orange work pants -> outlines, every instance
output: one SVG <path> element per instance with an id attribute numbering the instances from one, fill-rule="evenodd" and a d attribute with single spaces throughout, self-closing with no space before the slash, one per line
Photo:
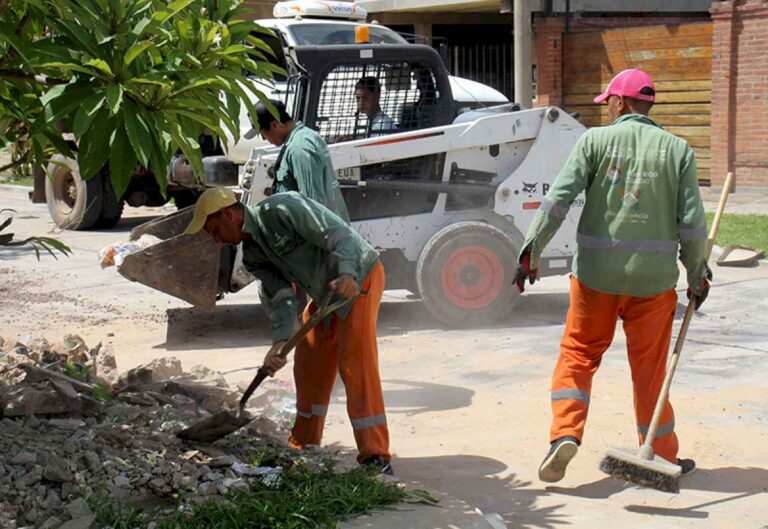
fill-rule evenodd
<path id="1" fill-rule="evenodd" d="M 627 342 L 628 357 L 631 369 L 634 392 L 634 406 L 640 444 L 644 441 L 665 374 L 673 321 L 677 302 L 677 294 L 673 289 L 647 298 L 610 294 L 590 289 L 573 277 L 571 277 L 570 304 L 559 358 L 553 375 L 551 399 L 553 418 L 549 441 L 565 436 L 573 436 L 581 441 L 587 417 L 593 375 L 597 371 L 604 353 L 612 343 L 618 317 L 622 319 Z M 668 400 L 662 414 L 653 447 L 655 454 L 677 464 L 678 439 L 674 431 L 674 412 Z"/>
<path id="2" fill-rule="evenodd" d="M 338 371 L 345 386 L 348 413 L 353 429 L 358 451 L 358 463 L 376 454 L 389 461 L 389 437 L 378 365 L 376 326 L 385 278 L 383 266 L 379 263 L 364 280 L 360 292 L 346 318 L 341 318 L 334 314 L 330 316 L 330 323 L 322 322 L 311 331 L 296 349 L 294 369 L 297 395 L 297 417 L 289 441 L 290 445 L 297 448 L 320 444 L 329 402 Z M 302 320 L 306 322 L 317 309 L 314 300 L 305 309 Z"/>

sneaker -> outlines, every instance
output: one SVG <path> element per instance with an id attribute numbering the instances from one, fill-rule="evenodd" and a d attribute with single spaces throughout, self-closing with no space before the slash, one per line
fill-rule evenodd
<path id="1" fill-rule="evenodd" d="M 692 459 L 678 459 L 677 464 L 681 467 L 682 471 L 681 473 L 681 477 L 689 476 L 694 472 L 696 468 L 696 462 Z"/>
<path id="2" fill-rule="evenodd" d="M 577 453 L 579 442 L 574 436 L 564 436 L 552 442 L 550 450 L 543 461 L 539 469 L 539 480 L 551 483 L 559 481 L 564 477 L 566 468 L 569 463 Z"/>
<path id="3" fill-rule="evenodd" d="M 385 460 L 379 455 L 375 455 L 368 458 L 361 463 L 363 465 L 374 467 L 378 469 L 380 473 L 392 476 L 394 473 L 391 463 Z"/>

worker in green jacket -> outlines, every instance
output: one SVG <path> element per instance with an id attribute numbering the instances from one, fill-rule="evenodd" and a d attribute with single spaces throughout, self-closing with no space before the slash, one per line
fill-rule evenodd
<path id="1" fill-rule="evenodd" d="M 278 353 L 294 331 L 297 307 L 294 285 L 309 295 L 312 301 L 303 312 L 302 319 L 305 324 L 317 310 L 317 304 L 331 290 L 337 298 L 347 298 L 351 301 L 310 331 L 296 347 L 294 369 L 297 403 L 297 416 L 288 444 L 299 449 L 320 444 L 326 415 L 337 373 L 345 384 L 347 408 L 358 449 L 358 462 L 378 468 L 383 473 L 391 474 L 389 437 L 378 365 L 376 325 L 384 284 L 384 271 L 377 252 L 346 222 L 322 205 L 298 193 L 290 191 L 273 195 L 250 207 L 243 206 L 230 189 L 215 188 L 204 191 L 196 203 L 193 218 L 185 232 L 189 234 L 205 230 L 218 243 L 243 245 L 243 265 L 260 281 L 272 307 L 270 315 L 273 343 L 263 363 L 273 374 L 287 363 Z"/>
<path id="2" fill-rule="evenodd" d="M 263 103 L 259 102 L 256 106 L 257 120 L 261 137 L 273 145 L 282 147 L 275 165 L 275 180 L 273 186 L 273 192 L 295 191 L 316 201 L 328 208 L 345 221 L 349 221 L 347 209 L 344 202 L 326 143 L 318 133 L 301 123 L 294 121 L 287 112 L 284 104 L 277 100 L 269 100 L 279 115 L 275 117 Z"/>
<path id="3" fill-rule="evenodd" d="M 592 378 L 612 341 L 618 317 L 623 322 L 634 389 L 634 401 L 639 443 L 643 442 L 664 377 L 677 299 L 678 255 L 687 272 L 688 296 L 697 295 L 699 307 L 708 293 L 710 273 L 705 260 L 707 230 L 705 214 L 699 192 L 694 153 L 688 143 L 665 131 L 648 116 L 656 97 L 652 78 L 638 68 L 619 72 L 594 102 L 607 102 L 611 125 L 589 129 L 581 138 L 542 203 L 530 227 L 521 252 L 516 284 L 522 293 L 525 280 L 535 281 L 541 252 L 554 235 L 578 194 L 585 193 L 584 207 L 578 227 L 571 281 L 570 303 L 559 359 L 554 372 L 551 390 L 552 421 L 549 450 L 538 471 L 541 481 L 559 482 L 582 440 L 589 405 Z M 656 454 L 681 466 L 683 475 L 692 472 L 696 465 L 692 459 L 679 459 L 672 406 L 667 401 L 653 447 Z"/>

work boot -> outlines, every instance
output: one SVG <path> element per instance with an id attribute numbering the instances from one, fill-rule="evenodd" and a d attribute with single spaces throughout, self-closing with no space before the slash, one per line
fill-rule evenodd
<path id="1" fill-rule="evenodd" d="M 393 468 L 390 462 L 386 461 L 380 455 L 376 455 L 368 458 L 360 464 L 373 467 L 378 469 L 380 473 L 392 476 L 394 475 Z"/>
<path id="2" fill-rule="evenodd" d="M 543 461 L 539 469 L 539 480 L 551 483 L 559 481 L 564 477 L 566 468 L 569 463 L 577 453 L 579 442 L 574 436 L 565 436 L 552 441 L 550 450 Z"/>
<path id="3" fill-rule="evenodd" d="M 678 459 L 677 464 L 681 467 L 682 471 L 681 473 L 681 477 L 685 477 L 690 475 L 694 472 L 696 468 L 696 462 L 692 459 Z"/>

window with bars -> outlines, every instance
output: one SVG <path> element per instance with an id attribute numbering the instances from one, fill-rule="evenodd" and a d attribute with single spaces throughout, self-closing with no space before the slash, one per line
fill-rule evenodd
<path id="1" fill-rule="evenodd" d="M 434 74 L 428 67 L 417 63 L 401 62 L 371 64 L 342 64 L 332 69 L 324 79 L 320 88 L 315 128 L 328 143 L 365 138 L 430 127 L 434 124 L 435 106 L 440 96 Z"/>

